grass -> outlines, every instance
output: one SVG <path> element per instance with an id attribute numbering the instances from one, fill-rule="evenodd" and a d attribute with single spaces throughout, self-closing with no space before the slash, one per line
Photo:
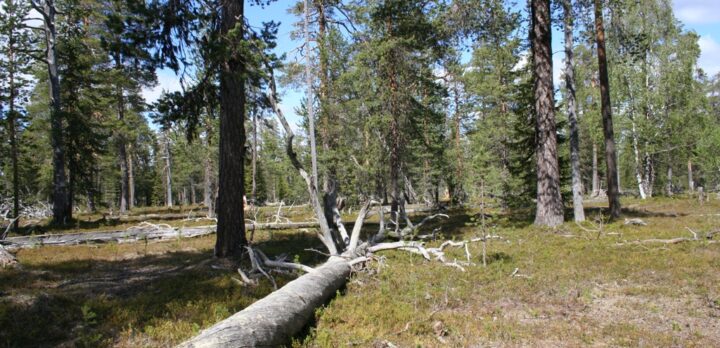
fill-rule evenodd
<path id="1" fill-rule="evenodd" d="M 490 261 L 488 267 L 470 267 L 463 273 L 434 262 L 428 262 L 415 255 L 395 251 L 384 253 L 385 265 L 370 264 L 371 272 L 358 274 L 349 284 L 344 296 L 336 298 L 320 315 L 311 334 L 295 343 L 299 346 L 370 346 L 388 341 L 400 346 L 647 346 L 718 346 L 720 342 L 720 287 L 720 246 L 703 242 L 666 246 L 617 245 L 619 241 L 652 238 L 692 237 L 685 227 L 700 231 L 707 231 L 718 226 L 720 217 L 702 215 L 720 212 L 718 201 L 702 205 L 686 199 L 661 199 L 644 202 L 627 199 L 626 217 L 641 217 L 649 226 L 626 226 L 620 221 L 603 225 L 604 234 L 588 233 L 570 222 L 554 230 L 536 228 L 510 215 L 495 215 L 492 221 L 496 232 L 508 241 L 494 241 L 489 245 Z M 457 217 L 444 226 L 445 237 L 458 239 L 472 237 L 478 232 L 457 222 Z M 588 209 L 590 220 L 599 220 L 603 211 L 598 206 Z M 472 245 L 470 249 L 475 263 L 480 264 L 480 245 Z M 451 257 L 463 260 L 464 254 L 458 250 Z M 516 268 L 523 277 L 510 277 Z"/>
<path id="2" fill-rule="evenodd" d="M 570 222 L 557 229 L 541 229 L 531 226 L 526 214 L 494 211 L 490 220 L 492 232 L 507 240 L 489 242 L 489 267 L 480 265 L 480 243 L 469 246 L 475 263 L 465 273 L 402 251 L 380 252 L 380 261 L 368 263 L 368 271 L 355 274 L 341 295 L 319 311 L 314 325 L 293 345 L 322 347 L 382 345 L 384 340 L 402 346 L 720 346 L 720 245 L 698 242 L 673 245 L 616 245 L 622 241 L 690 236 L 685 227 L 707 232 L 720 224 L 720 204 L 716 200 L 703 205 L 687 198 L 661 198 L 648 201 L 624 199 L 625 217 L 641 217 L 648 226 L 626 226 L 621 221 L 604 224 L 602 233 L 587 232 Z M 104 347 L 172 346 L 270 293 L 271 285 L 264 280 L 255 288 L 240 287 L 231 279 L 236 274 L 230 269 L 215 269 L 225 264 L 211 258 L 214 236 L 158 243 L 110 244 L 95 246 L 49 247 L 19 251 L 20 270 L 0 270 L 0 346 L 81 346 Z M 310 265 L 322 262 L 323 256 L 303 250 L 322 247 L 311 232 L 276 231 L 256 234 L 256 244 L 269 255 L 286 254 Z M 444 239 L 463 239 L 478 235 L 477 228 L 466 225 L 477 210 L 451 210 L 451 218 L 425 227 L 425 231 L 441 225 Z M 602 221 L 603 204 L 588 204 L 589 221 Z M 448 258 L 465 259 L 463 250 L 451 250 Z M 371 234 L 378 228 L 373 219 L 364 231 Z M 292 278 L 279 276 L 281 285 Z M 522 277 L 510 276 L 516 268 Z M 586 229 L 597 228 L 587 222 Z"/>
<path id="3" fill-rule="evenodd" d="M 142 221 L 153 223 L 163 223 L 175 227 L 185 227 L 206 225 L 216 223 L 212 220 L 204 219 L 207 211 L 204 207 L 197 205 L 190 206 L 160 207 L 144 207 L 136 208 L 124 215 L 120 216 L 109 211 L 101 211 L 94 213 L 78 213 L 74 215 L 73 219 L 70 223 L 63 225 L 52 224 L 50 218 L 39 221 L 31 221 L 21 220 L 20 228 L 16 231 L 9 232 L 9 236 L 16 236 L 46 234 L 50 233 L 54 234 L 122 230 L 138 225 Z M 312 212 L 307 206 L 295 207 L 289 207 L 283 206 L 281 210 L 282 223 L 288 218 L 294 221 L 308 221 L 312 219 Z M 260 207 L 255 211 L 251 211 L 247 218 L 256 219 L 257 222 L 275 222 L 274 216 L 278 211 L 278 207 Z M 150 214 L 152 218 L 142 218 Z M 173 218 L 169 219 L 170 214 L 174 214 Z"/>

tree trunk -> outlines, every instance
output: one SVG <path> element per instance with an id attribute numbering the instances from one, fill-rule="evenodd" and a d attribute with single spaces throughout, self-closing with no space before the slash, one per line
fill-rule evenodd
<path id="1" fill-rule="evenodd" d="M 49 92 L 51 99 L 51 145 L 53 153 L 52 159 L 53 167 L 53 222 L 57 224 L 64 224 L 68 222 L 72 219 L 72 211 L 69 205 L 67 190 L 67 181 L 65 164 L 63 118 L 61 110 L 60 89 L 60 83 L 56 53 L 56 36 L 55 19 L 56 9 L 54 0 L 45 0 L 42 9 L 46 43 L 46 58 L 48 71 L 49 85 Z"/>
<path id="2" fill-rule="evenodd" d="M 238 54 L 227 57 L 221 65 L 220 80 L 220 154 L 219 191 L 217 209 L 218 220 L 217 237 L 214 254 L 218 257 L 226 257 L 234 255 L 240 251 L 240 247 L 247 244 L 244 226 L 244 213 L 243 196 L 245 192 L 244 183 L 245 135 L 244 123 L 245 110 L 244 59 Z M 244 1 L 224 0 L 221 10 L 220 34 L 230 48 L 240 46 L 244 30 L 242 25 L 244 16 Z M 233 31 L 232 35 L 228 34 Z"/>
<path id="3" fill-rule="evenodd" d="M 463 150 L 461 144 L 461 123 L 462 123 L 460 107 L 460 98 L 458 85 L 458 81 L 454 81 L 454 104 L 455 108 L 454 113 L 454 142 L 456 154 L 456 169 L 455 178 L 452 179 L 453 183 L 452 191 L 450 189 L 451 201 L 454 204 L 461 204 L 465 199 L 465 192 L 463 186 L 464 161 L 463 160 Z"/>
<path id="4" fill-rule="evenodd" d="M 532 28 L 531 37 L 533 64 L 537 146 L 536 150 L 537 160 L 537 204 L 535 224 L 543 226 L 556 226 L 564 222 L 563 207 L 560 189 L 560 176 L 557 151 L 557 137 L 554 110 L 552 63 L 550 0 L 532 0 Z"/>
<path id="5" fill-rule="evenodd" d="M 672 182 L 673 178 L 673 174 L 672 165 L 671 161 L 668 161 L 667 177 L 666 194 L 669 196 L 673 196 L 673 186 Z"/>
<path id="6" fill-rule="evenodd" d="M 592 148 L 592 194 L 591 196 L 595 197 L 599 196 L 600 192 L 600 187 L 598 171 L 597 145 L 593 141 Z"/>
<path id="7" fill-rule="evenodd" d="M 304 0 L 304 27 L 306 50 L 305 74 L 306 80 L 306 107 L 309 127 L 308 132 L 311 156 L 311 175 L 313 183 L 316 188 L 318 187 L 317 150 L 316 148 L 315 125 L 315 121 L 313 89 L 313 83 L 312 60 L 310 45 L 311 41 L 309 26 L 310 16 L 310 0 Z"/>
<path id="8" fill-rule="evenodd" d="M 646 151 L 644 156 L 645 170 L 645 180 L 644 178 L 646 196 L 647 194 L 648 198 L 653 196 L 653 192 L 655 180 L 656 176 L 653 156 Z M 650 146 L 646 143 L 645 145 L 646 149 Z"/>
<path id="9" fill-rule="evenodd" d="M 15 103 L 16 94 L 15 73 L 15 65 L 16 59 L 14 50 L 15 44 L 15 38 L 11 35 L 8 45 L 8 59 L 9 63 L 8 76 L 9 100 L 9 109 L 7 115 L 7 126 L 10 143 L 12 174 L 12 192 L 13 196 L 12 207 L 13 205 L 12 216 L 13 219 L 11 229 L 16 232 L 19 225 L 20 200 L 19 177 L 19 167 L 18 158 L 19 154 L 16 131 L 17 131 Z"/>
<path id="10" fill-rule="evenodd" d="M 574 216 L 575 222 L 581 222 L 585 220 L 585 216 L 583 206 L 582 187 L 580 167 L 580 155 L 579 132 L 577 122 L 577 110 L 574 71 L 573 52 L 573 22 L 572 5 L 571 0 L 563 0 L 564 16 L 565 53 L 566 57 L 565 75 L 567 95 L 568 116 L 570 127 L 570 146 L 572 185 Z"/>
<path id="11" fill-rule="evenodd" d="M 191 199 L 191 204 L 195 205 L 197 202 L 196 190 L 196 186 L 193 179 L 190 183 Z"/>
<path id="12" fill-rule="evenodd" d="M 645 183 L 643 179 L 642 171 L 640 161 L 639 149 L 638 142 L 638 135 L 635 122 L 633 117 L 631 115 L 631 130 L 633 151 L 635 168 L 635 174 L 640 196 L 643 200 L 647 198 L 645 187 Z"/>
<path id="13" fill-rule="evenodd" d="M 594 0 L 595 14 L 596 38 L 598 57 L 599 77 L 601 96 L 603 126 L 603 130 L 605 141 L 605 149 L 607 188 L 607 192 L 609 203 L 610 216 L 614 219 L 620 217 L 621 210 L 617 178 L 617 158 L 615 146 L 613 123 L 612 116 L 608 74 L 606 53 L 605 46 L 605 37 L 603 24 L 601 0 Z"/>
<path id="14" fill-rule="evenodd" d="M 253 133 L 253 140 L 252 142 L 253 146 L 251 156 L 252 154 L 252 179 L 251 196 L 251 200 L 252 204 L 257 204 L 257 197 L 256 199 L 257 191 L 257 177 L 258 141 L 258 130 L 257 113 L 253 111 L 253 127 L 252 125 Z"/>
<path id="15" fill-rule="evenodd" d="M 314 317 L 316 308 L 327 302 L 346 282 L 351 270 L 350 264 L 345 260 L 338 258 L 333 258 L 322 266 L 294 280 L 283 287 L 228 318 L 203 331 L 197 336 L 181 344 L 180 347 L 260 347 L 281 346 L 289 343 L 293 336 L 300 332 L 307 322 Z"/>
<path id="16" fill-rule="evenodd" d="M 135 190 L 134 165 L 133 162 L 133 156 L 132 145 L 128 144 L 128 186 L 128 208 L 133 209 L 136 203 Z"/>
<path id="17" fill-rule="evenodd" d="M 693 167 L 692 169 L 692 160 L 689 159 L 687 163 L 688 175 L 688 188 L 690 192 L 693 192 L 694 190 Z"/>
<path id="18" fill-rule="evenodd" d="M 210 154 L 210 142 L 211 132 L 210 123 L 208 122 L 206 129 L 205 136 L 203 139 L 203 143 L 206 153 L 205 157 L 203 161 L 204 167 L 204 187 L 203 185 L 204 205 L 208 208 L 207 217 L 212 219 L 215 215 L 214 206 L 213 182 L 212 161 Z"/>
<path id="19" fill-rule="evenodd" d="M 166 199 L 166 207 L 173 207 L 172 186 L 172 174 L 171 169 L 172 165 L 171 156 L 169 134 L 169 130 L 164 131 L 164 149 L 165 165 L 165 169 Z"/>

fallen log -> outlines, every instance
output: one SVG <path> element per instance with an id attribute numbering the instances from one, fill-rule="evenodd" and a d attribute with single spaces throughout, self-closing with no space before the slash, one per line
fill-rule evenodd
<path id="1" fill-rule="evenodd" d="M 152 225 L 148 224 L 130 228 L 125 230 L 88 232 L 84 232 L 65 234 L 52 234 L 29 236 L 10 237 L 0 241 L 8 250 L 13 250 L 40 246 L 63 245 L 92 244 L 107 243 L 112 242 L 121 243 L 134 242 L 148 240 L 163 240 L 179 238 L 188 238 L 201 236 L 213 233 L 215 232 L 215 226 L 206 226 L 175 228 L 165 225 Z"/>
<path id="2" fill-rule="evenodd" d="M 0 240 L 0 244 L 11 250 L 41 246 L 89 244 L 96 244 L 112 242 L 125 243 L 149 240 L 165 240 L 179 238 L 192 238 L 215 233 L 217 225 L 175 228 L 164 224 L 158 225 L 146 223 L 141 225 L 121 230 L 80 232 L 65 234 L 50 234 L 26 236 L 9 237 L 4 240 Z M 290 223 L 268 223 L 246 224 L 246 230 L 282 230 L 318 227 L 318 222 L 292 222 Z"/>
<path id="3" fill-rule="evenodd" d="M 1 268 L 10 267 L 14 267 L 17 263 L 15 256 L 10 253 L 1 245 L 0 246 L 0 266 Z"/>
<path id="4" fill-rule="evenodd" d="M 280 346 L 289 342 L 293 336 L 299 332 L 313 316 L 317 308 L 327 302 L 345 283 L 350 274 L 351 267 L 347 260 L 335 257 L 313 271 L 294 280 L 283 287 L 239 312 L 203 331 L 197 336 L 183 343 L 178 347 L 239 347 Z"/>

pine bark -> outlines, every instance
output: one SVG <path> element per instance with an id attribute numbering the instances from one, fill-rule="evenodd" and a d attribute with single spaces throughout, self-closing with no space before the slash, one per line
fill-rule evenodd
<path id="1" fill-rule="evenodd" d="M 599 196 L 600 192 L 600 188 L 598 168 L 597 145 L 593 141 L 592 150 L 592 194 L 591 196 L 595 197 Z"/>
<path id="2" fill-rule="evenodd" d="M 166 130 L 164 136 L 165 177 L 165 186 L 166 207 L 173 207 L 172 186 L 172 174 L 171 169 L 172 165 L 171 156 L 169 134 L 169 130 Z"/>
<path id="3" fill-rule="evenodd" d="M 579 135 L 577 114 L 574 60 L 573 53 L 573 22 L 572 5 L 571 0 L 563 0 L 564 16 L 565 53 L 566 57 L 565 78 L 567 94 L 567 100 L 568 116 L 570 128 L 570 148 L 571 164 L 572 186 L 574 218 L 576 222 L 581 222 L 585 220 L 585 216 L 583 206 L 582 185 L 580 169 L 580 152 Z"/>
<path id="4" fill-rule="evenodd" d="M 135 196 L 135 186 L 134 169 L 132 145 L 128 144 L 128 151 L 127 156 L 128 160 L 127 164 L 128 168 L 128 209 L 133 209 L 135 206 L 136 197 Z"/>
<path id="5" fill-rule="evenodd" d="M 116 90 L 117 106 L 117 119 L 120 125 L 116 131 L 116 137 L 118 156 L 118 161 L 120 169 L 121 178 L 120 179 L 120 204 L 119 209 L 121 213 L 127 212 L 129 205 L 129 179 L 128 162 L 127 149 L 123 125 L 125 110 L 123 90 L 122 86 L 117 86 Z M 116 57 L 116 69 L 122 69 L 122 65 L 119 57 Z"/>
<path id="6" fill-rule="evenodd" d="M 687 164 L 688 174 L 688 188 L 690 192 L 693 192 L 694 190 L 693 167 L 692 169 L 692 160 L 688 160 Z"/>
<path id="7" fill-rule="evenodd" d="M 15 232 L 19 225 L 20 198 L 19 181 L 19 166 L 18 159 L 19 153 L 17 141 L 17 123 L 15 105 L 16 92 L 15 73 L 14 63 L 16 59 L 14 49 L 14 37 L 11 36 L 8 46 L 8 60 L 10 63 L 8 74 L 9 100 L 9 108 L 7 116 L 7 126 L 10 143 L 12 174 L 13 209 L 12 214 L 13 221 L 11 228 Z"/>
<path id="8" fill-rule="evenodd" d="M 243 75 L 245 70 L 243 59 L 238 52 L 227 56 L 221 64 L 220 86 L 220 149 L 219 191 L 217 209 L 218 224 L 217 229 L 217 238 L 215 248 L 215 257 L 227 257 L 237 254 L 242 246 L 247 244 L 244 225 L 244 208 L 243 199 L 244 191 L 245 127 L 244 123 L 245 113 L 245 83 Z M 221 11 L 220 30 L 221 37 L 225 39 L 228 47 L 236 47 L 243 38 L 244 29 L 241 24 L 244 17 L 244 1 L 224 0 Z"/>
<path id="9" fill-rule="evenodd" d="M 560 176 L 557 151 L 557 139 L 554 109 L 551 38 L 550 0 L 532 0 L 531 4 L 532 16 L 532 26 L 531 39 L 533 58 L 533 65 L 537 146 L 536 150 L 537 162 L 537 202 L 535 224 L 542 226 L 556 226 L 564 222 L 563 207 L 560 189 Z"/>
<path id="10" fill-rule="evenodd" d="M 49 83 L 49 92 L 51 100 L 51 139 L 53 171 L 53 192 L 52 196 L 53 208 L 53 223 L 60 224 L 68 223 L 72 218 L 72 212 L 69 200 L 65 162 L 63 120 L 60 93 L 60 81 L 58 69 L 56 44 L 57 42 L 55 22 L 56 9 L 54 0 L 44 0 L 42 8 L 34 6 L 37 10 L 41 10 L 43 18 L 46 44 L 46 55 Z"/>
<path id="11" fill-rule="evenodd" d="M 668 162 L 667 175 L 667 179 L 666 192 L 667 196 L 673 196 L 673 184 L 672 182 L 673 178 L 673 174 L 672 165 L 670 161 Z"/>
<path id="12" fill-rule="evenodd" d="M 605 36 L 603 22 L 602 5 L 601 0 L 595 0 L 594 4 L 597 51 L 598 59 L 600 89 L 601 93 L 601 109 L 603 124 L 603 131 L 605 142 L 605 150 L 607 190 L 607 194 L 609 202 L 610 216 L 614 219 L 620 217 L 621 209 L 619 195 L 615 144 L 611 105 L 606 52 L 605 45 Z"/>

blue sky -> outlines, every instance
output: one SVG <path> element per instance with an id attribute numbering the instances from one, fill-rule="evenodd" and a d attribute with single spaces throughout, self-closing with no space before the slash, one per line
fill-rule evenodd
<path id="1" fill-rule="evenodd" d="M 673 6 L 676 16 L 684 25 L 687 30 L 693 30 L 700 35 L 699 43 L 701 50 L 701 56 L 698 65 L 711 75 L 720 73 L 720 0 L 673 0 Z M 288 53 L 288 59 L 296 59 L 295 52 L 300 43 L 292 40 L 290 35 L 292 23 L 299 19 L 287 12 L 287 8 L 296 1 L 292 0 L 278 0 L 264 8 L 246 5 L 246 14 L 252 25 L 259 25 L 263 22 L 272 20 L 280 22 L 277 53 Z M 171 70 L 159 70 L 158 75 L 158 85 L 151 89 L 142 90 L 147 102 L 154 102 L 164 90 L 175 91 L 180 88 L 178 79 Z M 304 91 L 282 90 L 283 96 L 281 106 L 291 123 L 299 123 L 299 118 L 294 111 L 300 104 Z M 563 45 L 561 33 L 556 30 L 553 34 L 553 51 L 559 51 Z M 554 54 L 555 77 L 557 82 L 562 64 L 562 54 Z"/>

